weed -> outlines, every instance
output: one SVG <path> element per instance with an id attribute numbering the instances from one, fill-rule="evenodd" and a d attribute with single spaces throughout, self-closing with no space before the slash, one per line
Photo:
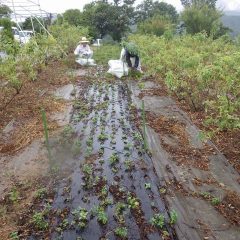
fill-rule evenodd
<path id="1" fill-rule="evenodd" d="M 114 230 L 115 235 L 122 238 L 126 238 L 128 234 L 127 228 L 125 227 L 119 227 Z"/>
<path id="2" fill-rule="evenodd" d="M 18 232 L 14 231 L 16 232 L 12 232 L 9 234 L 9 238 L 12 240 L 19 240 L 20 239 L 18 235 Z"/>
<path id="3" fill-rule="evenodd" d="M 219 205 L 221 201 L 220 200 L 219 198 L 215 197 L 213 197 L 211 201 L 212 205 Z"/>
<path id="4" fill-rule="evenodd" d="M 175 210 L 171 210 L 173 211 L 170 211 L 170 224 L 172 225 L 176 223 L 177 222 L 177 218 L 178 216 L 176 211 Z"/>
<path id="5" fill-rule="evenodd" d="M 130 209 L 134 209 L 139 208 L 140 204 L 138 199 L 130 195 L 128 195 L 127 202 L 128 202 L 128 206 Z"/>
<path id="6" fill-rule="evenodd" d="M 15 189 L 17 188 L 13 188 L 9 194 L 9 199 L 14 203 L 18 201 L 19 197 L 19 192 Z"/>
<path id="7" fill-rule="evenodd" d="M 139 82 L 138 85 L 139 89 L 141 89 L 141 90 L 145 88 L 145 83 L 143 82 Z"/>
<path id="8" fill-rule="evenodd" d="M 208 192 L 202 192 L 200 195 L 204 197 L 206 199 L 211 197 L 211 194 Z"/>
<path id="9" fill-rule="evenodd" d="M 155 214 L 151 219 L 150 221 L 152 225 L 153 225 L 162 229 L 164 225 L 165 221 L 164 215 L 162 214 Z"/>
<path id="10" fill-rule="evenodd" d="M 49 225 L 47 221 L 45 219 L 45 212 L 43 211 L 41 212 L 35 212 L 33 216 L 32 217 L 32 222 L 37 229 L 41 230 L 45 230 L 47 229 Z"/>
<path id="11" fill-rule="evenodd" d="M 44 195 L 45 197 L 47 193 L 47 189 L 45 188 L 41 188 L 37 190 L 35 194 L 35 197 L 39 199 L 43 199 L 44 197 Z"/>

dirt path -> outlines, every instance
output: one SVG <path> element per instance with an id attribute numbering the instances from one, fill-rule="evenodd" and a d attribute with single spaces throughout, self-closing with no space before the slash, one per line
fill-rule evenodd
<path id="1" fill-rule="evenodd" d="M 134 240 L 147 239 L 225 240 L 238 240 L 239 232 L 239 176 L 213 144 L 199 139 L 199 131 L 192 123 L 186 114 L 177 107 L 171 98 L 164 96 L 154 96 L 160 87 L 151 82 L 121 81 L 104 78 L 104 69 L 97 67 L 97 71 L 89 69 L 75 72 L 79 81 L 75 87 L 68 85 L 58 90 L 56 95 L 68 99 L 72 105 L 72 111 L 68 108 L 64 115 L 54 114 L 54 119 L 60 120 L 64 129 L 51 134 L 50 140 L 51 160 L 46 159 L 47 153 L 44 146 L 36 140 L 20 154 L 14 157 L 12 162 L 7 158 L 9 169 L 18 169 L 33 176 L 34 181 L 19 183 L 0 202 L 0 216 L 3 221 L 4 239 L 97 239 L 130 239 Z M 141 132 L 142 126 L 141 97 L 145 101 L 147 124 L 146 128 L 147 144 L 151 152 L 145 150 L 143 138 Z M 44 169 L 44 177 L 36 179 L 41 174 Z M 8 232 L 12 232 L 11 237 L 6 238 Z M 50 162 L 51 172 L 47 173 Z M 13 222 L 15 232 L 10 227 Z"/>

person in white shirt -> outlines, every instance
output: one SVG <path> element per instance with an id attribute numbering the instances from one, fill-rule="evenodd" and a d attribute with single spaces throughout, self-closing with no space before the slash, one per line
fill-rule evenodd
<path id="1" fill-rule="evenodd" d="M 86 37 L 82 37 L 82 38 L 74 52 L 74 54 L 80 57 L 80 58 L 84 58 L 91 59 L 93 55 L 93 51 L 91 49 L 88 44 L 89 44 L 89 42 Z"/>

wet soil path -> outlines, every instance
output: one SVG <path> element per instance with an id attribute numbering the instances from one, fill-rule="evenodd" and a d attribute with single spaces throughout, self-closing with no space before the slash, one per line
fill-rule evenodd
<path id="1" fill-rule="evenodd" d="M 62 144 L 69 145 L 74 156 L 74 161 L 69 165 L 71 169 L 69 176 L 60 181 L 58 189 L 53 200 L 49 222 L 51 226 L 50 239 L 133 239 L 175 239 L 168 212 L 160 193 L 165 191 L 160 184 L 159 179 L 156 175 L 151 159 L 145 151 L 142 136 L 134 124 L 130 94 L 126 84 L 119 81 L 112 83 L 95 83 L 87 87 L 79 97 L 75 99 L 74 108 L 71 124 L 64 129 Z M 40 239 L 34 233 L 30 239 Z M 155 225 L 150 223 L 155 218 Z M 61 145 L 58 145 L 59 151 L 61 151 Z"/>

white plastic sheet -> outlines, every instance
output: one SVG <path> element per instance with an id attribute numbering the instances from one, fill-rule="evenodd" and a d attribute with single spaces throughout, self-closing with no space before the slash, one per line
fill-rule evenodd
<path id="1" fill-rule="evenodd" d="M 89 65 L 90 66 L 95 66 L 96 65 L 94 59 L 79 58 L 75 60 L 77 61 L 76 62 L 83 66 Z"/>
<path id="2" fill-rule="evenodd" d="M 109 60 L 108 64 L 109 64 L 110 69 L 108 70 L 108 74 L 109 73 L 119 78 L 124 77 L 122 76 L 127 76 L 128 74 L 128 67 L 126 63 L 120 60 Z"/>

